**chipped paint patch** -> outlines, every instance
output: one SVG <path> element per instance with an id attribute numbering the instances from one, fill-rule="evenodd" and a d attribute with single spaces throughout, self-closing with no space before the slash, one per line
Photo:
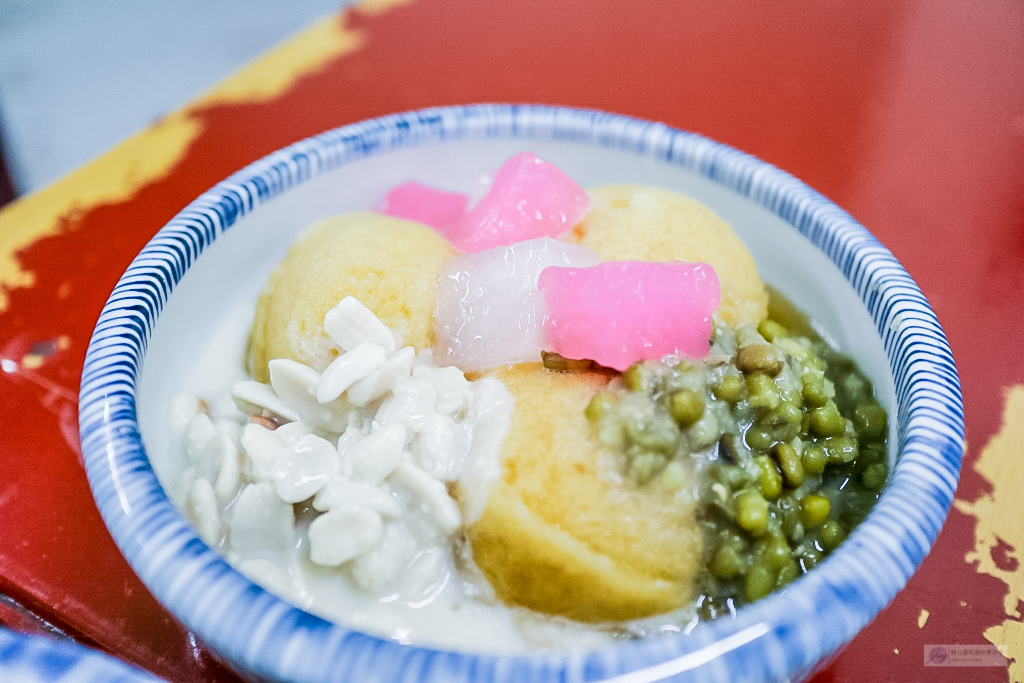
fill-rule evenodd
<path id="1" fill-rule="evenodd" d="M 16 254 L 38 240 L 74 227 L 74 217 L 100 205 L 120 203 L 129 199 L 142 188 L 167 175 L 202 131 L 201 108 L 212 105 L 263 102 L 277 97 L 304 75 L 314 72 L 331 59 L 356 50 L 364 43 L 361 33 L 347 29 L 343 13 L 328 16 L 292 37 L 225 79 L 188 106 L 165 117 L 39 192 L 20 198 L 0 210 L 0 313 L 10 305 L 8 293 L 12 288 L 31 287 L 35 282 L 35 275 L 21 266 Z M 376 14 L 408 0 L 372 0 L 363 11 Z M 57 292 L 60 299 L 71 293 L 70 284 Z"/>
<path id="2" fill-rule="evenodd" d="M 1021 654 L 1024 650 L 1024 625 L 1019 621 L 1007 620 L 1002 623 L 988 628 L 984 633 L 985 638 L 994 644 L 1003 656 L 1009 658 L 1014 658 L 1018 660 L 1010 665 L 1011 681 L 1024 681 L 1024 668 L 1021 661 Z"/>
<path id="3" fill-rule="evenodd" d="M 1018 606 L 1024 597 L 1024 569 L 1020 561 L 1024 545 L 1024 526 L 1019 523 L 1019 501 L 1024 500 L 1024 458 L 1019 457 L 1024 439 L 1024 385 L 1015 385 L 1007 391 L 1002 427 L 980 454 L 973 468 L 992 484 L 992 493 L 984 495 L 974 502 L 954 501 L 957 509 L 976 518 L 975 548 L 964 557 L 968 563 L 977 563 L 977 571 L 999 579 L 1008 585 L 1004 600 L 1004 610 L 1008 618 L 984 632 L 984 637 L 997 646 L 1004 656 L 1017 660 L 1009 666 L 1011 680 L 1024 681 L 1024 626 Z"/>
<path id="4" fill-rule="evenodd" d="M 918 628 L 923 629 L 927 622 L 930 614 L 928 610 L 924 609 L 921 609 L 917 622 Z"/>
<path id="5" fill-rule="evenodd" d="M 346 29 L 343 19 L 344 15 L 331 15 L 314 23 L 249 63 L 191 103 L 188 108 L 195 109 L 216 105 L 259 102 L 273 99 L 279 96 L 293 84 L 298 76 L 314 72 L 332 59 L 360 48 L 365 40 L 361 32 Z"/>
<path id="6" fill-rule="evenodd" d="M 8 303 L 7 290 L 18 287 L 31 287 L 35 282 L 34 274 L 22 269 L 15 254 L 40 238 L 60 233 L 67 219 L 94 206 L 127 200 L 141 187 L 164 176 L 201 131 L 201 124 L 182 112 L 177 112 L 161 120 L 71 173 L 44 190 L 18 199 L 0 211 L 0 312 L 6 310 Z"/>
<path id="7" fill-rule="evenodd" d="M 358 7 L 361 12 L 373 15 L 382 13 L 394 7 L 410 4 L 415 0 L 362 0 L 358 3 Z"/>

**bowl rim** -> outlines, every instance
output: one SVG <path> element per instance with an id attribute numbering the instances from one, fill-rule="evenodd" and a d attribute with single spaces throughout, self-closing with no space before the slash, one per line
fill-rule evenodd
<path id="1" fill-rule="evenodd" d="M 107 654 L 70 640 L 59 639 L 53 635 L 23 632 L 0 626 L 0 679 L 13 681 L 26 680 L 52 681 L 67 683 L 160 683 L 160 679 L 134 665 L 116 659 Z"/>
<path id="2" fill-rule="evenodd" d="M 767 163 L 718 142 L 657 123 L 599 111 L 542 105 L 483 104 L 422 109 L 350 124 L 292 144 L 245 167 L 198 197 L 156 233 L 123 274 L 101 313 L 88 347 L 82 374 L 79 409 L 82 448 L 88 479 L 104 521 L 128 562 L 155 596 L 204 642 L 242 672 L 274 680 L 302 681 L 415 679 L 426 681 L 608 680 L 637 683 L 675 676 L 682 680 L 730 680 L 737 671 L 753 679 L 798 678 L 811 672 L 819 661 L 839 649 L 892 600 L 929 551 L 951 506 L 963 453 L 963 405 L 956 368 L 943 331 L 920 289 L 891 253 L 847 213 L 797 179 Z M 802 233 L 836 265 L 867 308 L 883 344 L 896 387 L 898 459 L 886 489 L 870 515 L 826 561 L 786 589 L 739 610 L 734 618 L 699 624 L 691 632 L 632 641 L 596 651 L 543 653 L 514 656 L 458 653 L 404 645 L 353 631 L 294 607 L 248 580 L 202 542 L 164 492 L 146 456 L 136 419 L 135 393 L 151 332 L 167 299 L 190 265 L 225 229 L 275 196 L 339 166 L 394 149 L 473 138 L 569 141 L 618 149 L 689 169 L 756 202 Z"/>

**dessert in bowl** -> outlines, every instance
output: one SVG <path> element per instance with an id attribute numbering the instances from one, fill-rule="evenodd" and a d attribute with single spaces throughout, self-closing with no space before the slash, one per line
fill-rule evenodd
<path id="1" fill-rule="evenodd" d="M 131 565 L 171 611 L 236 668 L 248 674 L 279 680 L 387 680 L 403 676 L 503 680 L 556 678 L 654 680 L 669 676 L 728 680 L 732 671 L 769 679 L 804 675 L 861 629 L 906 581 L 937 533 L 952 497 L 963 442 L 956 375 L 941 330 L 913 282 L 883 247 L 839 209 L 794 179 L 737 151 L 663 126 L 600 113 L 541 107 L 482 106 L 425 111 L 355 124 L 291 146 L 236 174 L 201 197 L 160 232 L 127 271 L 100 319 L 84 372 L 81 417 L 87 467 L 100 509 Z M 378 574 L 348 566 L 351 550 L 312 541 L 341 511 L 315 501 L 322 491 L 271 482 L 243 460 L 238 481 L 249 481 L 254 511 L 258 486 L 289 501 L 298 552 L 315 555 L 314 577 L 293 581 L 265 561 L 265 534 L 217 528 L 230 517 L 196 514 L 217 498 L 218 473 L 205 479 L 214 496 L 194 493 L 196 479 L 177 487 L 175 475 L 190 467 L 170 416 L 179 391 L 201 394 L 242 379 L 247 334 L 261 288 L 301 231 L 318 220 L 375 208 L 390 189 L 411 180 L 452 191 L 475 192 L 478 175 L 526 149 L 553 163 L 580 186 L 645 185 L 690 195 L 721 217 L 752 253 L 761 278 L 808 315 L 822 337 L 851 358 L 875 387 L 875 401 L 891 415 L 874 471 L 893 471 L 872 513 L 814 570 L 782 579 L 781 563 L 768 585 L 753 590 L 719 561 L 725 592 L 706 623 L 686 616 L 636 623 L 686 606 L 690 601 L 619 599 L 611 592 L 629 582 L 571 582 L 557 590 L 557 572 L 539 572 L 518 553 L 490 553 L 526 525 L 493 522 L 517 507 L 478 518 L 491 524 L 467 525 L 471 557 L 484 573 L 482 594 L 448 612 L 501 612 L 489 622 L 454 618 L 452 630 L 432 615 L 418 631 L 397 620 L 382 625 L 366 615 L 371 603 L 405 601 L 412 617 L 438 605 L 397 591 L 398 598 L 353 604 L 336 595 L 320 601 L 312 584 L 341 570 L 369 585 Z M 647 453 L 621 454 L 623 484 L 652 486 L 687 474 Z M 422 459 L 384 474 L 410 510 L 409 490 L 436 491 L 441 475 L 417 490 Z M 801 491 L 780 457 L 749 452 L 740 464 L 767 463 L 790 491 Z M 528 386 L 504 377 L 521 404 L 543 402 L 558 388 Z M 523 620 L 508 618 L 506 605 L 556 616 L 527 620 L 529 635 L 512 644 Z M 257 422 L 285 413 L 240 395 Z M 429 509 L 458 499 L 464 520 L 478 519 L 454 486 Z M 740 589 L 752 600 L 778 586 L 780 591 L 734 610 L 726 599 Z M 344 431 L 344 425 L 318 425 L 329 432 L 292 435 L 308 444 Z M 373 516 L 349 515 L 339 528 L 378 528 Z M 764 534 L 748 513 L 732 509 L 750 534 Z M 738 498 L 752 499 L 754 483 L 730 482 Z M 363 298 L 388 287 L 384 273 L 362 277 L 376 283 Z M 695 564 L 700 545 L 678 553 L 679 564 Z M 224 483 L 222 496 L 238 505 L 244 494 Z M 529 368 L 544 377 L 579 377 L 556 369 Z M 575 609 L 599 595 L 612 595 L 602 607 Z M 440 545 L 420 548 L 409 557 L 426 559 Z M 758 345 L 780 344 L 766 327 Z M 252 435 L 278 425 L 239 426 Z M 727 301 L 731 277 L 723 270 L 722 297 Z M 398 344 L 382 351 L 391 362 L 402 350 Z M 612 399 L 630 389 L 617 377 Z M 798 511 L 808 529 L 821 523 Z M 501 403 L 485 392 L 483 407 Z M 278 399 L 286 391 L 270 377 Z M 173 501 L 190 512 L 193 527 Z M 684 415 L 676 428 L 692 428 Z"/>

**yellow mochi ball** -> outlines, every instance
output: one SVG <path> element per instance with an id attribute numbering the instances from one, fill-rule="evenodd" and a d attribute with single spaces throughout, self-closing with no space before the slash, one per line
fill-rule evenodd
<path id="1" fill-rule="evenodd" d="M 760 278 L 752 255 L 730 226 L 708 207 L 690 197 L 662 188 L 634 186 L 607 186 L 587 190 L 591 200 L 591 210 L 566 239 L 594 249 L 603 260 L 621 260 L 706 262 L 715 269 L 721 284 L 721 303 L 717 312 L 729 326 L 757 324 L 767 316 L 768 295 Z"/>
<path id="2" fill-rule="evenodd" d="M 502 445 L 502 475 L 491 490 L 481 517 L 467 529 L 474 559 L 502 601 L 586 622 L 621 621 L 667 612 L 685 605 L 692 598 L 692 586 L 701 558 L 701 538 L 692 503 L 677 501 L 671 493 L 654 486 L 636 489 L 621 482 L 616 464 L 601 453 L 583 411 L 594 394 L 608 382 L 608 375 L 585 372 L 557 373 L 545 369 L 538 363 L 519 365 L 486 373 L 503 381 L 516 401 L 509 432 Z"/>
<path id="3" fill-rule="evenodd" d="M 268 278 L 257 303 L 250 344 L 250 369 L 256 380 L 269 381 L 267 363 L 274 358 L 290 358 L 322 371 L 339 353 L 338 347 L 323 331 L 324 316 L 346 296 L 354 296 L 378 316 L 384 324 L 401 335 L 402 343 L 421 349 L 433 345 L 433 318 L 441 266 L 456 253 L 444 238 L 428 226 L 371 212 L 358 212 L 330 218 L 316 223 L 303 232 Z"/>

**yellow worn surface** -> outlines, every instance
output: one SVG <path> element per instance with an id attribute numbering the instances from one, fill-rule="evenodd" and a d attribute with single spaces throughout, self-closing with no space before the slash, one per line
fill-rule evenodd
<path id="1" fill-rule="evenodd" d="M 346 29 L 336 15 L 330 15 L 291 38 L 217 85 L 190 106 L 169 115 L 43 190 L 15 201 L 0 211 L 0 313 L 8 307 L 7 289 L 32 286 L 35 277 L 17 261 L 17 252 L 44 237 L 56 234 L 62 229 L 62 219 L 100 205 L 126 201 L 141 188 L 165 176 L 175 165 L 202 130 L 201 116 L 195 113 L 199 106 L 268 100 L 282 93 L 300 77 L 316 70 L 328 60 L 357 49 L 361 43 L 360 35 Z M 368 10 L 382 12 L 402 0 L 374 0 Z"/>
<path id="2" fill-rule="evenodd" d="M 359 32 L 346 30 L 337 17 L 332 15 L 313 24 L 251 62 L 193 102 L 192 108 L 212 105 L 262 101 L 276 98 L 294 82 L 297 75 L 312 73 L 328 61 L 340 55 L 357 50 L 363 44 L 363 37 Z"/>
<path id="3" fill-rule="evenodd" d="M 588 214 L 567 239 L 592 248 L 605 260 L 631 260 L 704 262 L 713 266 L 720 280 L 722 297 L 718 312 L 724 321 L 731 325 L 758 323 L 767 316 L 768 295 L 760 278 L 752 255 L 730 226 L 705 205 L 689 197 L 661 188 L 630 186 L 608 186 L 588 190 L 592 205 Z"/>
<path id="4" fill-rule="evenodd" d="M 16 252 L 45 236 L 56 234 L 60 230 L 61 218 L 103 204 L 116 203 L 129 199 L 139 188 L 164 176 L 177 161 L 201 130 L 201 124 L 181 111 L 161 120 L 40 192 L 20 198 L 0 211 L 0 311 L 6 310 L 8 301 L 5 289 L 30 286 L 35 282 L 32 273 L 22 269 L 16 257 Z"/>
<path id="5" fill-rule="evenodd" d="M 1001 431 L 984 448 L 974 468 L 992 484 L 992 493 L 984 495 L 974 502 L 954 501 L 958 509 L 976 518 L 975 549 L 967 554 L 966 561 L 970 563 L 978 562 L 977 572 L 996 577 L 1007 584 L 1007 592 L 1004 598 L 1004 609 L 1008 618 L 1002 623 L 986 630 L 984 634 L 989 641 L 998 646 L 1005 656 L 1016 659 L 1010 667 L 1010 679 L 1016 681 L 1024 681 L 1024 626 L 1021 622 L 1022 615 L 1017 608 L 1018 602 L 1024 599 L 1024 558 L 1020 555 L 1024 547 L 1024 527 L 1021 523 L 1020 505 L 1024 497 L 1024 458 L 1022 452 L 1024 441 L 1024 386 L 1016 385 L 1007 392 Z M 1012 570 L 998 568 L 992 556 L 992 549 L 999 545 L 1000 539 L 1015 549 L 1009 553 L 1017 562 L 1017 567 Z"/>
<path id="6" fill-rule="evenodd" d="M 267 361 L 277 358 L 290 358 L 322 371 L 338 353 L 338 349 L 323 331 L 324 315 L 346 296 L 354 296 L 378 316 L 387 326 L 401 335 L 403 344 L 422 349 L 433 345 L 433 317 L 441 266 L 456 253 L 441 235 L 424 224 L 389 217 L 373 212 L 356 212 L 318 222 L 302 233 L 267 280 L 257 304 L 251 340 L 250 369 L 259 381 L 268 381 Z"/>
<path id="7" fill-rule="evenodd" d="M 410 4 L 415 0 L 363 0 L 358 3 L 360 11 L 370 14 L 379 14 L 388 10 L 394 7 Z"/>
<path id="8" fill-rule="evenodd" d="M 1024 683 L 1024 663 L 1022 663 L 1022 654 L 1024 654 L 1024 623 L 1008 619 L 1002 623 L 991 627 L 984 632 L 985 638 L 995 645 L 1003 656 L 1017 660 L 1009 665 L 1010 680 L 1016 683 Z"/>
<path id="9" fill-rule="evenodd" d="M 637 491 L 615 480 L 603 467 L 583 411 L 593 394 L 607 382 L 607 376 L 594 373 L 554 373 L 537 364 L 522 364 L 490 373 L 503 381 L 517 402 L 509 432 L 503 444 L 503 477 L 490 494 L 482 517 L 468 530 L 475 560 L 502 600 L 544 612 L 592 622 L 638 618 L 682 607 L 692 596 L 692 582 L 701 558 L 701 541 L 691 504 L 676 502 L 671 494 L 652 486 Z"/>

